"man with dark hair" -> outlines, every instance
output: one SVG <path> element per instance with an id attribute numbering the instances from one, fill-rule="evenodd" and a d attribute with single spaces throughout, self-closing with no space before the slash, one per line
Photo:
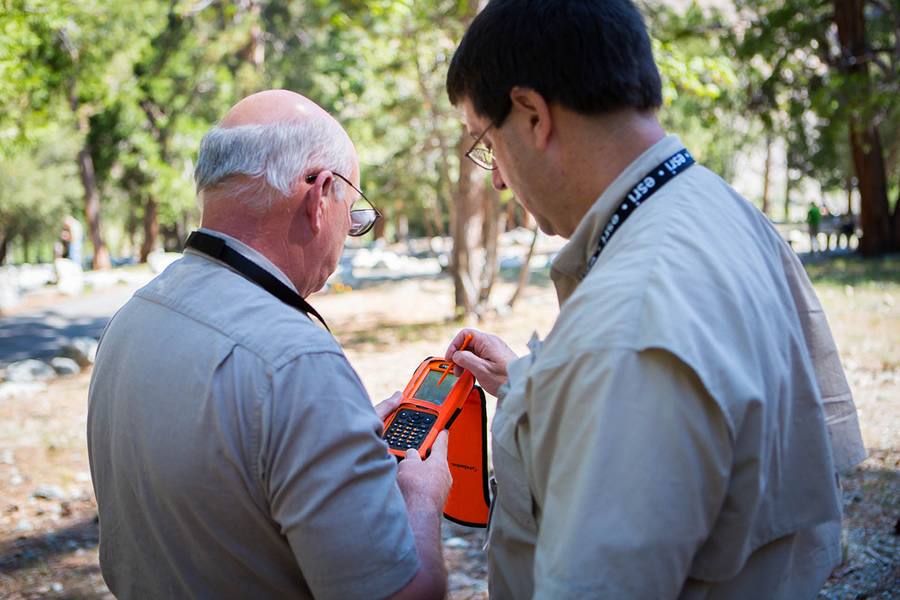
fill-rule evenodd
<path id="1" fill-rule="evenodd" d="M 492 0 L 471 24 L 451 62 L 447 80 L 449 97 L 462 108 L 474 143 L 467 156 L 491 172 L 495 188 L 510 189 L 546 232 L 570 239 L 554 261 L 552 275 L 560 303 L 559 317 L 544 342 L 532 339 L 529 356 L 520 359 L 497 337 L 471 330 L 461 331 L 445 353 L 499 400 L 491 431 L 497 488 L 488 535 L 489 584 L 492 598 L 811 599 L 840 560 L 841 505 L 836 472 L 865 458 L 854 405 L 823 311 L 799 260 L 763 215 L 715 174 L 696 164 L 677 136 L 665 134 L 654 113 L 661 103 L 660 82 L 642 17 L 630 0 Z M 468 333 L 475 335 L 464 351 L 459 350 Z"/>
<path id="2" fill-rule="evenodd" d="M 442 598 L 447 587 L 440 541 L 440 515 L 450 487 L 446 433 L 440 434 L 427 461 L 411 449 L 399 466 L 380 437 L 383 417 L 399 405 L 399 393 L 373 410 L 368 394 L 334 338 L 309 317 L 320 317 L 304 298 L 321 287 L 335 270 L 346 236 L 366 233 L 379 215 L 359 191 L 359 165 L 353 145 L 342 127 L 319 106 L 292 91 L 274 90 L 255 94 L 236 104 L 202 140 L 195 173 L 203 227 L 189 237 L 185 256 L 137 293 L 112 319 L 101 339 L 89 393 L 88 447 L 100 521 L 100 564 L 106 583 L 117 598 Z"/>

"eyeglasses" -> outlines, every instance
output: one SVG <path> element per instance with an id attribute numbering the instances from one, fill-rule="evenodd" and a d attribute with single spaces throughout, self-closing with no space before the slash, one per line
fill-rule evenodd
<path id="1" fill-rule="evenodd" d="M 483 146 L 479 146 L 483 137 L 494 125 L 493 121 L 476 139 L 471 148 L 466 152 L 466 156 L 470 159 L 477 165 L 482 168 L 488 170 L 494 170 L 498 168 L 494 160 L 494 155 L 492 150 Z"/>
<path id="2" fill-rule="evenodd" d="M 362 236 L 371 230 L 378 218 L 382 217 L 381 213 L 379 212 L 363 193 L 346 178 L 338 173 L 332 171 L 333 175 L 341 179 L 345 182 L 355 191 L 359 194 L 360 198 L 366 202 L 370 208 L 354 209 L 350 211 L 351 226 L 348 235 L 354 237 Z M 314 182 L 318 176 L 318 173 L 305 176 L 305 181 L 310 184 Z"/>

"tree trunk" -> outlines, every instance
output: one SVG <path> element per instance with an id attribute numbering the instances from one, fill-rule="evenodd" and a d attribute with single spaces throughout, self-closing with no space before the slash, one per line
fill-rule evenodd
<path id="1" fill-rule="evenodd" d="M 769 197 L 772 145 L 772 136 L 770 133 L 766 135 L 766 150 L 762 199 L 762 211 L 768 218 L 770 215 L 770 201 Z M 787 215 L 785 215 L 785 221 L 787 221 Z"/>
<path id="2" fill-rule="evenodd" d="M 426 216 L 426 226 L 433 226 L 434 234 L 442 237 L 446 235 L 446 228 L 443 219 L 443 213 L 441 209 L 441 202 L 437 198 L 433 205 L 433 208 L 431 212 L 431 221 Z M 452 206 L 451 208 L 451 220 L 452 218 Z"/>
<path id="3" fill-rule="evenodd" d="M 435 226 L 432 220 L 432 215 L 433 211 L 429 211 L 429 210 L 423 207 L 422 210 L 422 221 L 425 232 L 425 236 L 429 238 L 434 238 L 437 234 L 435 230 Z"/>
<path id="4" fill-rule="evenodd" d="M 473 276 L 473 264 L 472 250 L 477 247 L 481 228 L 480 209 L 480 192 L 484 176 L 481 170 L 464 155 L 471 145 L 464 126 L 457 147 L 460 162 L 458 187 L 451 233 L 454 242 L 452 254 L 451 267 L 454 280 L 456 311 L 462 316 L 469 315 L 476 310 L 478 290 L 475 284 L 478 278 Z"/>
<path id="5" fill-rule="evenodd" d="M 483 222 L 482 201 L 485 173 L 464 155 L 471 146 L 471 140 L 464 125 L 455 149 L 459 160 L 459 176 L 456 199 L 451 208 L 451 235 L 453 239 L 453 250 L 451 260 L 451 270 L 454 281 L 456 315 L 465 317 L 481 311 L 479 283 L 482 275 L 474 273 L 475 269 L 472 250 L 479 246 Z M 463 25 L 467 26 L 479 11 L 484 0 L 472 0 L 458 5 L 461 10 L 460 19 Z"/>
<path id="6" fill-rule="evenodd" d="M 536 245 L 538 234 L 538 227 L 535 223 L 533 230 L 533 237 L 528 251 L 525 258 L 524 262 L 521 267 L 517 279 L 517 285 L 514 293 L 507 303 L 511 311 L 514 305 L 530 279 L 530 264 Z"/>
<path id="7" fill-rule="evenodd" d="M 884 254 L 891 248 L 890 220 L 882 149 L 879 135 L 872 125 L 864 130 L 851 135 L 851 147 L 860 196 L 860 225 L 862 232 L 859 249 L 864 256 L 876 256 Z"/>
<path id="8" fill-rule="evenodd" d="M 11 231 L 4 229 L 0 228 L 0 266 L 4 265 L 6 260 L 8 249 L 8 244 L 11 237 Z"/>
<path id="9" fill-rule="evenodd" d="M 382 218 L 375 221 L 372 231 L 374 240 L 378 240 L 385 237 L 386 222 L 387 218 Z"/>
<path id="10" fill-rule="evenodd" d="M 152 253 L 157 243 L 159 233 L 158 214 L 158 203 L 152 198 L 148 198 L 146 203 L 143 222 L 144 238 L 141 248 L 139 262 L 143 264 L 147 262 L 150 253 Z"/>
<path id="11" fill-rule="evenodd" d="M 135 204 L 134 202 L 128 202 L 128 214 L 125 226 L 125 233 L 127 242 L 128 254 L 129 258 L 139 257 L 141 255 L 136 250 L 136 240 L 138 221 Z M 133 187 L 129 189 L 134 193 Z"/>
<path id="12" fill-rule="evenodd" d="M 261 18 L 261 12 L 259 0 L 251 0 L 249 10 L 253 21 L 251 26 L 250 39 L 250 59 L 257 72 L 261 74 L 264 72 L 265 52 L 265 48 L 262 37 Z"/>
<path id="13" fill-rule="evenodd" d="M 900 192 L 898 192 L 898 196 L 891 219 L 891 228 L 893 245 L 891 250 L 896 251 L 900 250 Z"/>
<path id="14" fill-rule="evenodd" d="M 478 300 L 480 305 L 486 306 L 498 271 L 498 248 L 500 205 L 499 198 L 499 191 L 486 182 L 482 183 L 482 210 L 483 214 L 482 229 L 482 237 L 485 254 L 484 268 L 481 274 L 481 285 Z"/>
<path id="15" fill-rule="evenodd" d="M 70 94 L 70 106 L 76 115 L 78 131 L 86 139 L 77 156 L 78 169 L 84 192 L 84 199 L 85 215 L 89 230 L 94 251 L 92 262 L 93 269 L 105 269 L 111 266 L 110 257 L 101 232 L 100 213 L 100 199 L 91 155 L 87 139 L 90 129 L 89 119 L 85 112 L 80 108 L 73 90 Z"/>
<path id="16" fill-rule="evenodd" d="M 870 118 L 857 116 L 852 119 L 850 125 L 851 151 L 860 194 L 860 224 L 862 233 L 858 250 L 865 256 L 877 256 L 883 254 L 893 247 L 891 220 L 887 197 L 886 175 L 882 147 L 879 135 Z M 856 85 L 847 86 L 848 91 L 860 95 L 868 94 L 868 53 L 864 16 L 864 0 L 834 0 L 835 17 L 842 54 L 844 71 L 851 76 Z M 850 98 L 855 106 L 863 103 Z"/>
<path id="17" fill-rule="evenodd" d="M 791 185 L 790 170 L 789 165 L 786 170 L 785 189 L 784 209 L 785 219 L 785 224 L 790 222 L 789 212 L 790 206 L 790 199 Z"/>

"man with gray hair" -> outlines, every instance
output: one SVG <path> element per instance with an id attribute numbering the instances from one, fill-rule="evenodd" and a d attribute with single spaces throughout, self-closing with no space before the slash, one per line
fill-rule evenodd
<path id="1" fill-rule="evenodd" d="M 371 205 L 353 209 L 360 200 L 358 159 L 346 132 L 321 107 L 294 93 L 278 89 L 253 95 L 236 104 L 202 141 L 195 174 L 203 227 L 190 236 L 185 256 L 140 291 L 113 317 L 101 340 L 89 393 L 88 447 L 101 527 L 100 558 L 104 580 L 118 598 L 442 598 L 447 584 L 440 544 L 440 514 L 450 486 L 446 433 L 441 433 L 427 461 L 411 450 L 398 466 L 380 437 L 383 417 L 399 404 L 399 393 L 375 407 L 335 339 L 309 317 L 321 318 L 304 298 L 322 287 L 337 265 L 346 236 L 366 233 L 379 215 Z"/>

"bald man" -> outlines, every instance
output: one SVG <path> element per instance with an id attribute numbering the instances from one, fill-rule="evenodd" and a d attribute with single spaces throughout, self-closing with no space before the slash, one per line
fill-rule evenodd
<path id="1" fill-rule="evenodd" d="M 325 111 L 301 95 L 281 90 L 258 93 L 236 104 L 202 140 L 195 173 L 203 226 L 189 237 L 185 256 L 136 294 L 112 319 L 101 339 L 89 393 L 88 448 L 100 519 L 100 562 L 105 581 L 117 598 L 442 598 L 447 585 L 440 545 L 440 514 L 450 486 L 446 432 L 439 437 L 429 458 L 423 462 L 413 450 L 398 466 L 380 437 L 382 418 L 399 403 L 399 394 L 373 408 L 364 386 L 306 297 L 321 288 L 336 268 L 346 236 L 366 233 L 379 215 L 360 193 L 358 158 L 348 135 Z"/>

